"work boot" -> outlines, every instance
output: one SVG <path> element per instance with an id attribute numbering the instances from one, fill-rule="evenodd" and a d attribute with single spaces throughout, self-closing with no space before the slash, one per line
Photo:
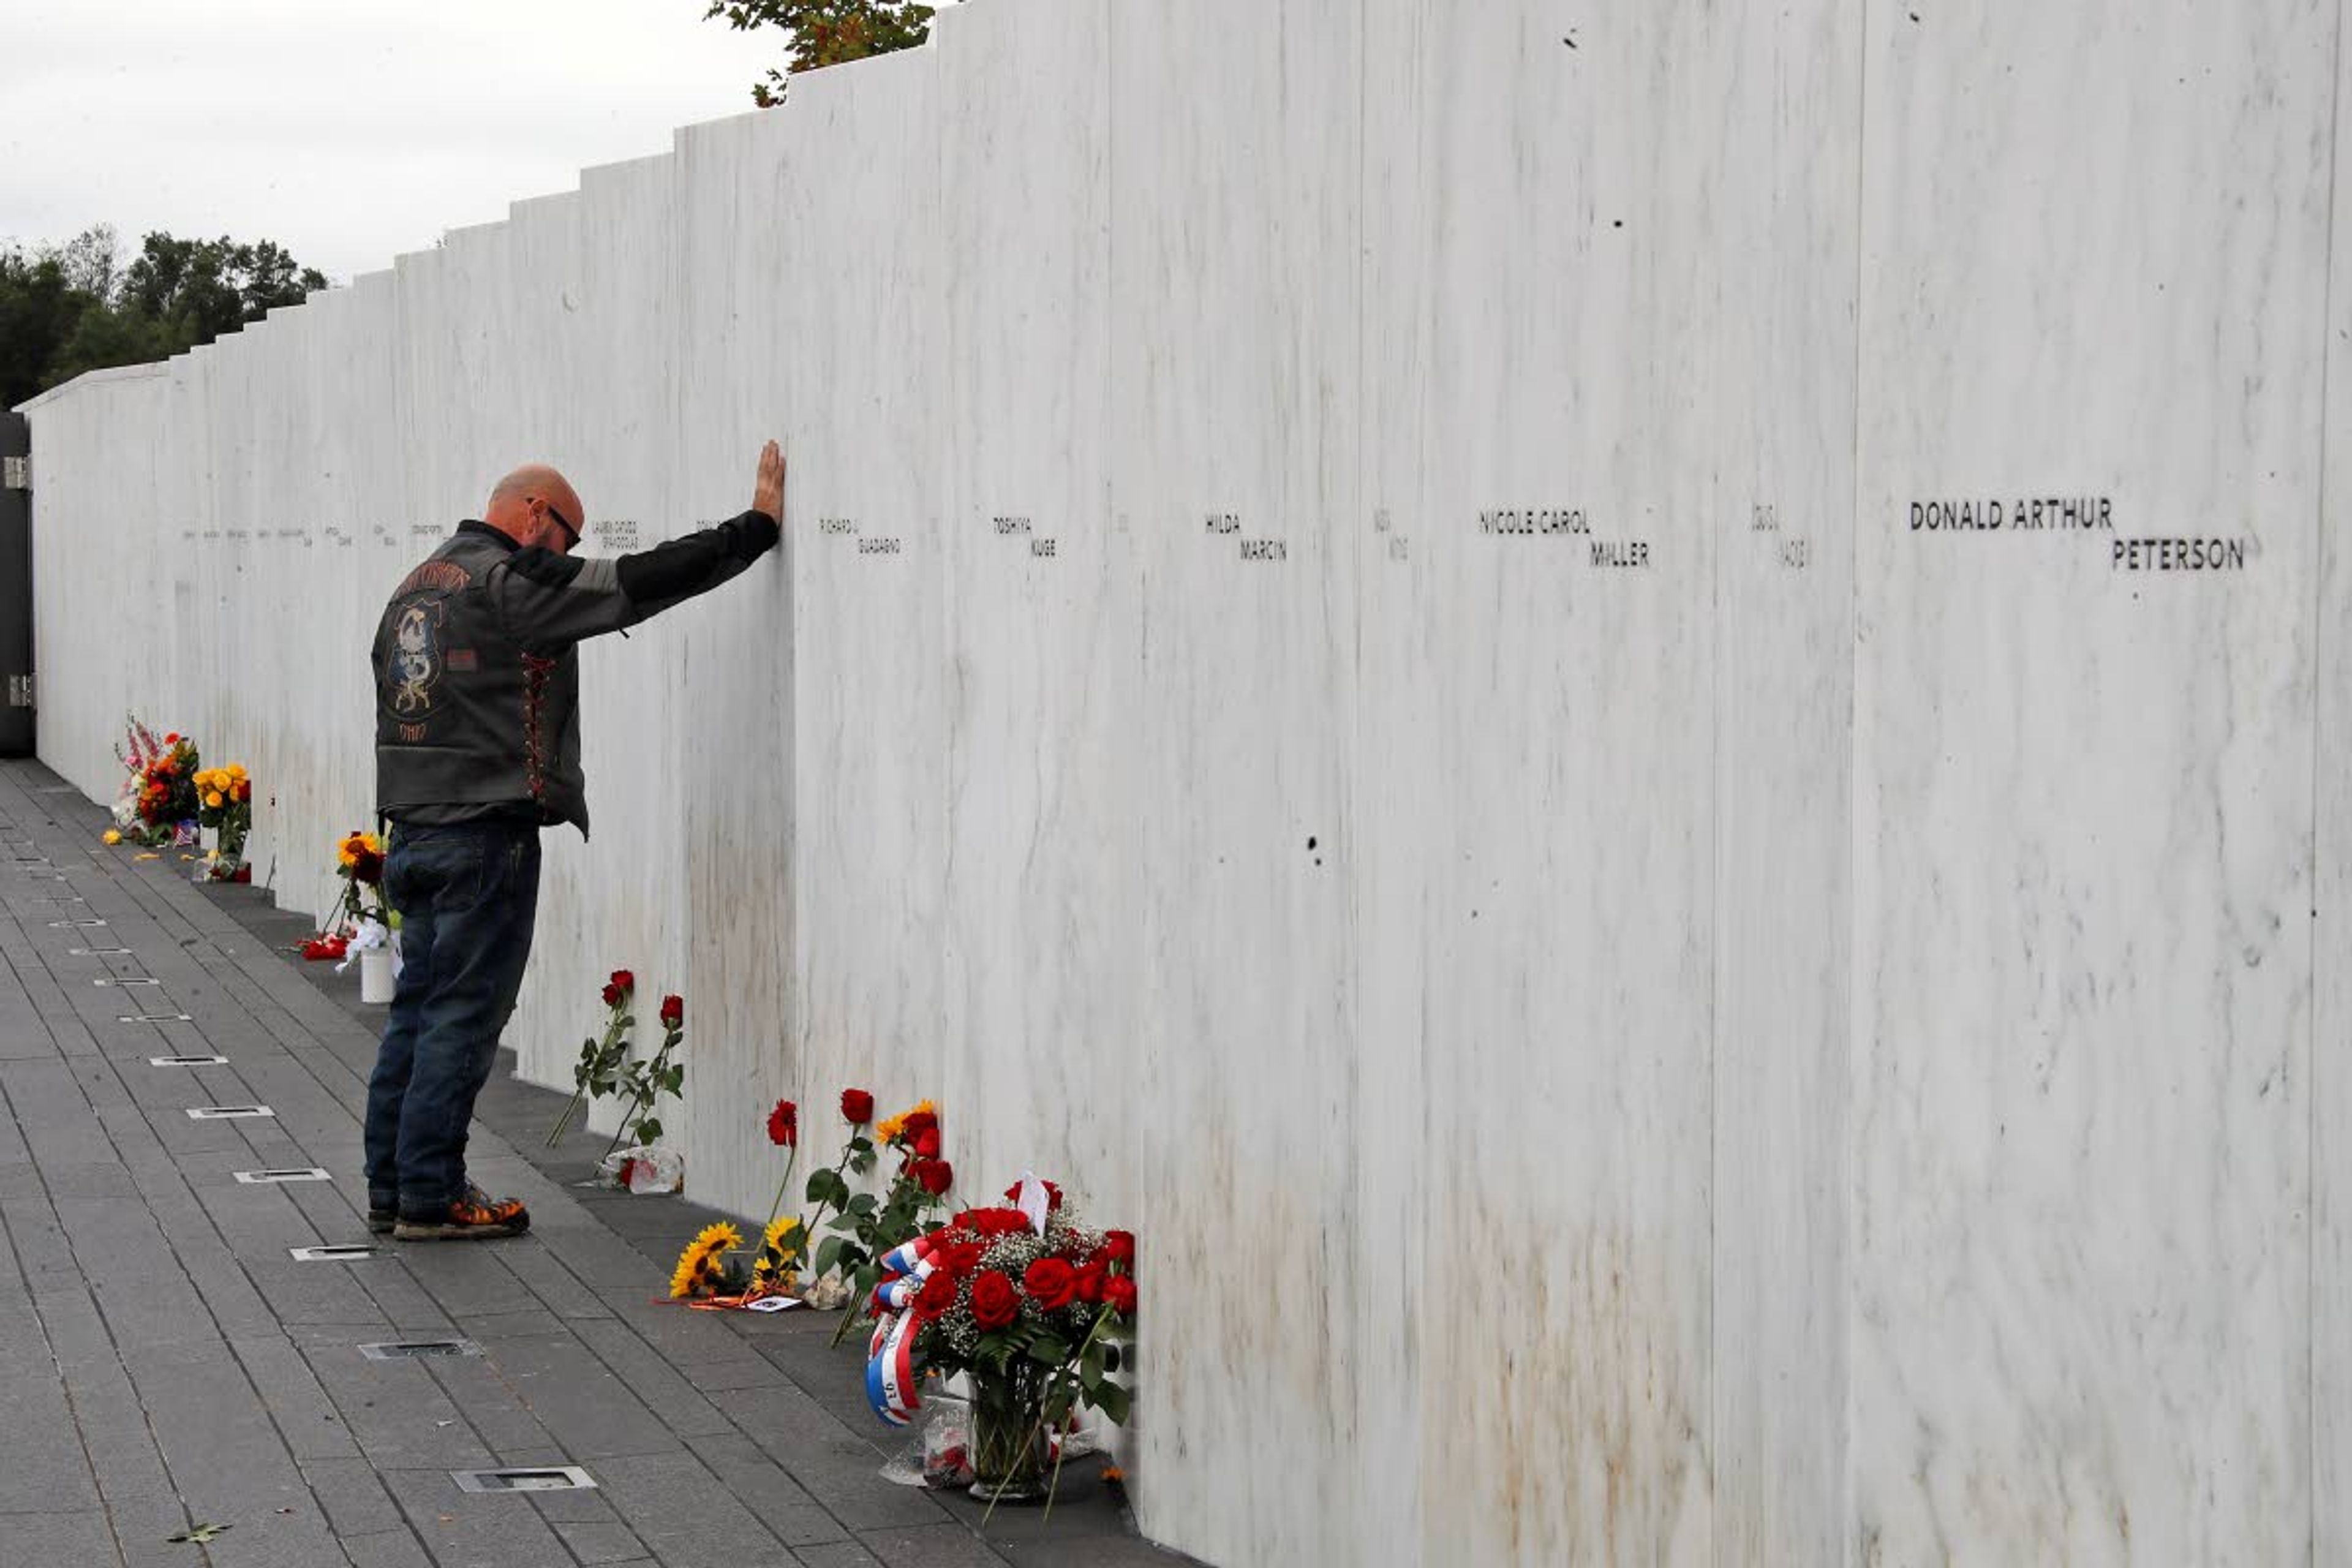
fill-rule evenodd
<path id="1" fill-rule="evenodd" d="M 470 1183 L 462 1194 L 448 1205 L 445 1213 L 436 1218 L 400 1215 L 394 1231 L 395 1240 L 420 1241 L 467 1239 L 493 1239 L 518 1236 L 528 1230 L 530 1221 L 526 1206 L 517 1199 L 493 1200 Z"/>

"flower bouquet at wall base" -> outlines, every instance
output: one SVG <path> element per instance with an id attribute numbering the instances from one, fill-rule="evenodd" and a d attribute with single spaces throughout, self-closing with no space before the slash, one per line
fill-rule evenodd
<path id="1" fill-rule="evenodd" d="M 1082 1405 L 1122 1425 L 1129 1411 L 1130 1391 L 1117 1379 L 1130 1345 L 1137 1302 L 1134 1237 L 1124 1230 L 1096 1231 L 1076 1222 L 1051 1184 L 1024 1175 L 1006 1205 L 970 1210 L 888 1254 L 873 1300 L 880 1320 L 871 1337 L 866 1383 L 869 1403 L 887 1424 L 904 1426 L 920 1404 L 919 1388 L 925 1374 L 964 1374 L 972 1387 L 969 1451 L 975 1497 L 992 1503 L 1050 1498 L 1061 1463 L 1054 1437 Z"/>
<path id="2" fill-rule="evenodd" d="M 391 938 L 398 921 L 384 902 L 381 888 L 384 858 L 384 846 L 374 834 L 354 830 L 337 842 L 337 874 L 342 887 L 334 910 L 322 931 L 303 943 L 299 952 L 306 960 L 337 962 L 340 971 L 355 955 L 376 950 L 396 951 Z"/>
<path id="3" fill-rule="evenodd" d="M 200 764 L 195 742 L 173 731 L 158 737 L 134 715 L 127 718 L 125 740 L 114 749 L 127 776 L 112 809 L 116 826 L 105 836 L 110 845 L 128 841 L 154 847 L 195 843 L 200 808 L 195 780 Z"/>
<path id="4" fill-rule="evenodd" d="M 793 1261 L 799 1247 L 797 1216 L 785 1216 L 772 1222 L 763 1231 L 759 1247 L 750 1250 L 747 1263 L 734 1255 L 744 1248 L 743 1237 L 731 1223 L 721 1222 L 706 1227 L 684 1248 L 673 1271 L 669 1298 L 698 1309 L 773 1310 L 796 1303 Z"/>
<path id="5" fill-rule="evenodd" d="M 805 1195 L 817 1207 L 808 1227 L 813 1235 L 828 1206 L 837 1211 L 827 1228 L 835 1232 L 816 1246 L 813 1264 L 812 1304 L 824 1304 L 819 1288 L 837 1275 L 849 1307 L 833 1339 L 837 1344 L 862 1317 L 872 1290 L 883 1275 L 885 1256 L 937 1226 L 930 1214 L 942 1207 L 953 1180 L 952 1165 L 943 1155 L 943 1136 L 937 1107 L 929 1100 L 875 1124 L 868 1139 L 858 1118 L 872 1116 L 872 1097 L 861 1090 L 844 1091 L 842 1113 L 851 1123 L 851 1134 L 839 1164 L 811 1175 Z M 844 1172 L 862 1173 L 873 1168 L 884 1148 L 898 1153 L 899 1163 L 882 1194 L 851 1193 Z"/>
<path id="6" fill-rule="evenodd" d="M 195 880 L 250 882 L 250 869 L 243 855 L 252 819 L 251 782 L 243 764 L 233 763 L 223 768 L 200 770 L 194 774 L 200 826 L 215 831 L 216 842 L 196 874 Z"/>

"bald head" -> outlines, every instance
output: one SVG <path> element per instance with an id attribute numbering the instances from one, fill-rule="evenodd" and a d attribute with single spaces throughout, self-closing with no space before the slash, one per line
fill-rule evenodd
<path id="1" fill-rule="evenodd" d="M 572 531 L 584 527 L 583 507 L 575 490 L 558 470 L 542 463 L 518 468 L 497 482 L 486 508 L 484 521 L 523 546 L 541 545 L 556 553 L 565 553 L 578 539 Z"/>

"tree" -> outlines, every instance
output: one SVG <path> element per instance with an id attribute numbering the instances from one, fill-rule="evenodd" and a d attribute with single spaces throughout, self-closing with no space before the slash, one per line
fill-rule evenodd
<path id="1" fill-rule="evenodd" d="M 751 96 L 762 109 L 784 101 L 789 75 L 917 47 L 928 41 L 936 6 L 909 0 L 710 0 L 705 19 L 723 18 L 733 30 L 749 31 L 766 26 L 786 30 L 792 45 L 785 72 L 769 68 L 764 80 L 752 84 Z"/>
<path id="2" fill-rule="evenodd" d="M 45 379 L 45 374 L 94 299 L 71 286 L 64 263 L 55 255 L 27 256 L 15 249 L 0 252 L 0 410 L 15 406 L 54 383 Z"/>
<path id="3" fill-rule="evenodd" d="M 27 254 L 16 248 L 0 252 L 0 407 L 8 406 L 89 370 L 159 360 L 211 342 L 328 285 L 318 269 L 302 268 L 282 247 L 271 241 L 184 240 L 163 232 L 149 233 L 128 268 L 118 267 L 115 232 L 100 224 L 63 245 Z"/>
<path id="4" fill-rule="evenodd" d="M 211 342 L 264 316 L 270 309 L 299 303 L 310 291 L 326 288 L 326 279 L 315 269 L 302 268 L 274 241 L 241 245 L 226 237 L 216 240 L 182 240 L 163 232 L 146 235 L 141 254 L 124 272 L 118 306 L 171 328 L 171 337 L 184 340 L 173 352 Z"/>

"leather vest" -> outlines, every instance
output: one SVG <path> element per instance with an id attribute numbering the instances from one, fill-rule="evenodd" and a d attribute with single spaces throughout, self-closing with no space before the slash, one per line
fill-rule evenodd
<path id="1" fill-rule="evenodd" d="M 469 521 L 403 580 L 384 610 L 372 650 L 376 690 L 377 807 L 396 819 L 404 807 L 509 805 L 536 809 L 541 823 L 569 822 L 589 830 L 577 723 L 578 672 L 576 647 L 568 644 L 545 656 L 528 652 L 507 633 L 490 583 L 516 552 L 512 541 L 484 525 Z"/>

